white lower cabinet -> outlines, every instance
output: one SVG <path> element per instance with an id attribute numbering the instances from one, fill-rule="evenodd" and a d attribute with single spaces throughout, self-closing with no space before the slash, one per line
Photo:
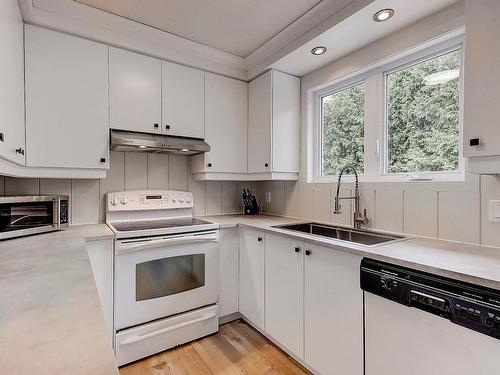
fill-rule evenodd
<path id="1" fill-rule="evenodd" d="M 241 314 L 253 324 L 259 328 L 264 330 L 264 234 L 258 231 L 245 229 L 240 232 L 239 276 L 239 310 Z"/>
<path id="2" fill-rule="evenodd" d="M 359 282 L 360 265 L 361 257 L 332 249 L 305 243 L 305 250 L 309 255 L 305 256 L 305 362 L 316 371 L 323 375 L 363 375 L 363 295 Z"/>
<path id="3" fill-rule="evenodd" d="M 104 317 L 111 342 L 113 341 L 114 328 L 113 309 L 113 275 L 114 253 L 114 239 L 105 239 L 103 240 L 97 240 L 87 241 L 86 246 L 94 277 Z"/>
<path id="4" fill-rule="evenodd" d="M 239 237 L 238 230 L 234 228 L 229 229 L 221 229 L 219 232 L 219 300 L 219 316 L 222 317 L 238 312 L 238 255 Z"/>
<path id="5" fill-rule="evenodd" d="M 265 331 L 274 339 L 299 358 L 303 359 L 304 317 L 303 311 L 304 301 L 304 269 L 303 242 L 290 238 L 272 235 L 266 235 L 265 268 Z"/>

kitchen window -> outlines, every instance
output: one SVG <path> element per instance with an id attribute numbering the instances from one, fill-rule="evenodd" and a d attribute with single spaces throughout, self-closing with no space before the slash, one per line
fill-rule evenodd
<path id="1" fill-rule="evenodd" d="M 355 166 L 363 181 L 464 181 L 464 171 L 461 142 L 462 130 L 462 53 L 463 35 L 440 43 L 434 42 L 429 46 L 394 57 L 320 87 L 309 90 L 308 95 L 309 106 L 308 121 L 308 182 L 335 182 L 340 169 L 347 164 Z"/>
<path id="2" fill-rule="evenodd" d="M 362 174 L 364 167 L 364 83 L 359 83 L 321 97 L 321 175 L 336 175 L 344 165 L 349 164 L 355 166 L 358 172 Z"/>
<path id="3" fill-rule="evenodd" d="M 386 149 L 385 172 L 399 174 L 412 173 L 456 172 L 459 170 L 460 148 L 460 70 L 461 52 L 459 48 L 385 73 Z"/>

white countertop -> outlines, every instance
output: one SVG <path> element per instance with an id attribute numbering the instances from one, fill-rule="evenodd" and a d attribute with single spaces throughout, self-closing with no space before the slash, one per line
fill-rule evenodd
<path id="1" fill-rule="evenodd" d="M 273 228 L 274 225 L 302 222 L 311 222 L 311 220 L 301 220 L 277 216 L 261 214 L 257 215 L 228 215 L 199 217 L 203 219 L 218 223 L 222 229 L 239 226 L 251 228 L 301 239 L 316 244 L 374 259 L 412 268 L 500 290 L 500 249 L 482 246 L 459 243 L 441 240 L 420 238 L 410 238 L 403 241 L 370 247 L 333 239 L 321 238 L 317 236 L 298 232 L 293 232 L 278 228 Z"/>
<path id="2" fill-rule="evenodd" d="M 113 233 L 105 224 L 73 226 L 65 231 L 54 232 L 0 242 L 0 374 L 48 374 L 52 375 L 67 374 L 117 375 L 118 371 L 102 312 L 86 247 L 85 241 L 109 238 L 113 238 Z"/>

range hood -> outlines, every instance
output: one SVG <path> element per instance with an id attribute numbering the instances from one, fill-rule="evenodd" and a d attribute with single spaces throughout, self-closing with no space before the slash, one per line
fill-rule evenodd
<path id="1" fill-rule="evenodd" d="M 210 147 L 205 141 L 201 139 L 173 136 L 142 133 L 129 131 L 111 130 L 110 141 L 110 149 L 113 151 L 138 152 L 161 153 L 166 153 L 182 155 L 192 155 L 210 151 Z"/>

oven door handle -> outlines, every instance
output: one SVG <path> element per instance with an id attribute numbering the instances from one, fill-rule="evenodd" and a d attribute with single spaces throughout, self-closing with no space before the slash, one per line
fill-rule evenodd
<path id="1" fill-rule="evenodd" d="M 137 335 L 132 336 L 120 342 L 120 344 L 124 345 L 131 344 L 138 342 L 175 330 L 191 325 L 208 320 L 213 318 L 217 315 L 213 313 L 207 313 L 200 317 L 195 319 L 173 325 L 159 330 L 142 335 L 141 336 Z"/>
<path id="2" fill-rule="evenodd" d="M 119 255 L 143 250 L 148 248 L 155 247 L 162 245 L 166 245 L 168 246 L 180 244 L 202 242 L 218 242 L 218 235 L 215 233 L 210 233 L 210 234 L 176 237 L 168 238 L 164 238 L 156 240 L 151 240 L 138 243 L 118 243 L 116 250 L 116 254 Z"/>

